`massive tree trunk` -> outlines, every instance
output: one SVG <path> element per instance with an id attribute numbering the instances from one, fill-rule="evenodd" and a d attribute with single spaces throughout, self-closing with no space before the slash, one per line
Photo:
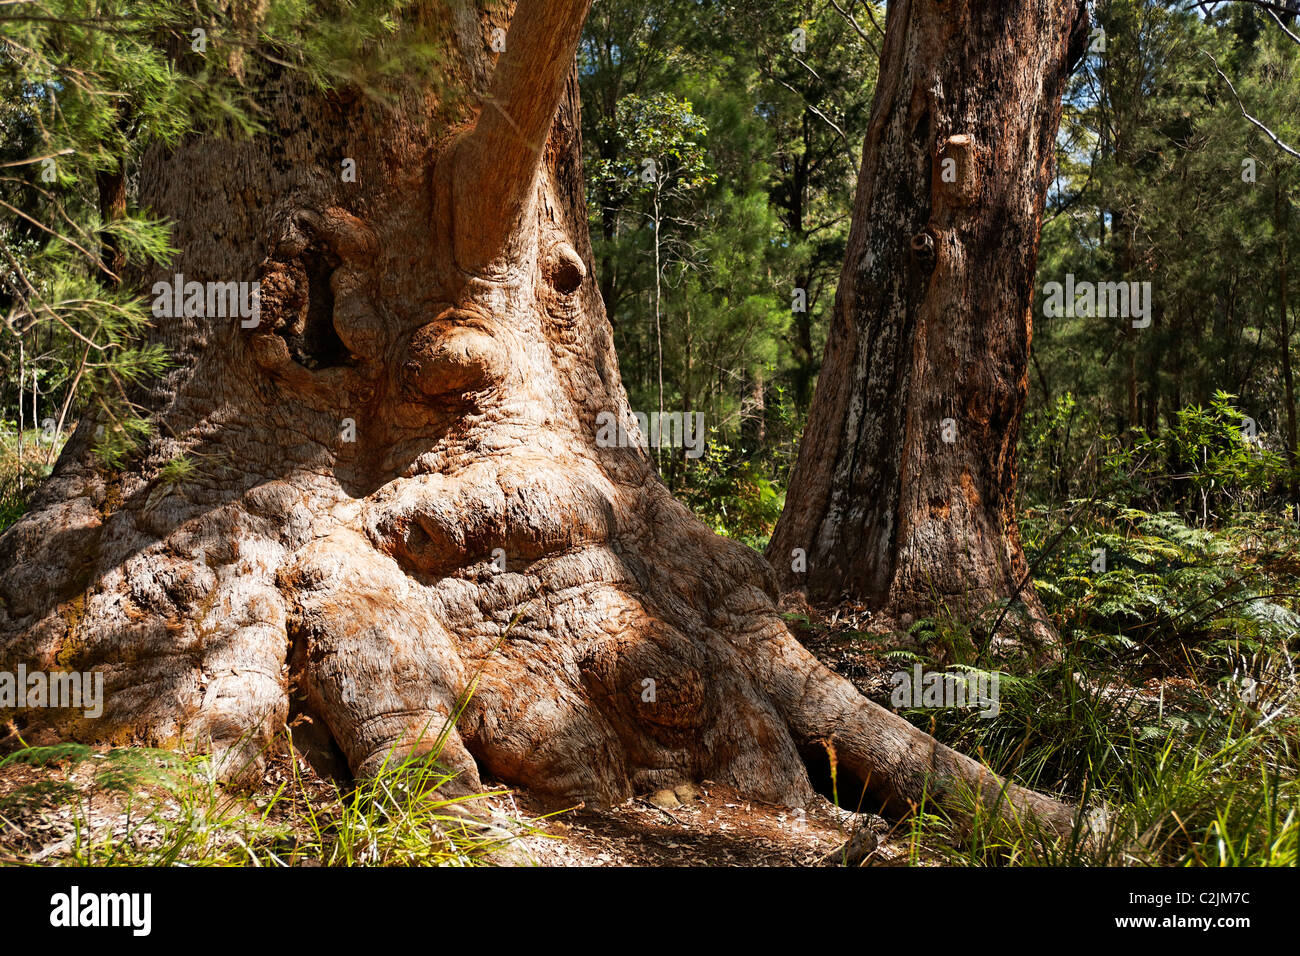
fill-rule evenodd
<path id="1" fill-rule="evenodd" d="M 1064 80 L 1083 47 L 1087 16 L 1082 0 L 900 0 L 889 5 L 878 87 L 860 174 L 853 223 L 820 378 L 787 499 L 768 551 L 784 588 L 802 590 L 817 604 L 855 598 L 898 625 L 943 609 L 968 620 L 999 599 L 1019 598 L 1026 618 L 1043 618 L 1030 584 L 1014 513 L 1017 437 L 1027 389 L 1030 312 L 1042 207 L 1052 168 Z M 1030 625 L 1035 638 L 1047 637 L 1042 627 Z"/>
<path id="2" fill-rule="evenodd" d="M 966 787 L 1065 829 L 1072 816 L 1062 804 L 1003 782 L 861 696 L 796 643 L 775 608 L 776 581 L 761 555 L 709 532 L 658 482 L 621 384 L 609 325 L 590 273 L 573 53 L 589 0 L 525 0 L 510 21 L 506 52 L 490 63 L 492 16 L 466 3 L 431 7 L 424 21 L 447 53 L 448 74 L 479 94 L 460 114 L 427 91 L 410 94 L 397 110 L 358 98 L 313 94 L 287 82 L 267 95 L 269 132 L 247 143 L 205 138 L 149 155 L 140 179 L 147 204 L 174 219 L 181 256 L 172 271 L 201 282 L 261 278 L 260 322 L 197 315 L 158 322 L 180 365 L 150 399 L 160 428 L 148 452 L 129 469 L 106 475 L 87 451 L 94 423 L 82 424 L 32 511 L 0 540 L 0 667 L 103 671 L 107 688 L 103 716 L 35 709 L 19 713 L 15 728 L 29 740 L 61 737 L 207 747 L 254 761 L 295 710 L 325 726 L 355 774 L 370 772 L 390 751 L 424 747 L 455 717 L 442 759 L 473 789 L 481 772 L 543 794 L 605 802 L 682 781 L 714 778 L 758 799 L 799 805 L 813 793 L 801 755 L 833 742 L 842 779 L 856 774 L 883 805 L 902 810 L 925 795 L 941 801 Z M 629 448 L 598 441 L 598 415 L 611 410 L 633 438 Z M 185 454 L 198 471 L 181 482 L 164 479 L 162 465 Z M 356 160 L 356 182 L 339 176 L 345 158 Z"/>

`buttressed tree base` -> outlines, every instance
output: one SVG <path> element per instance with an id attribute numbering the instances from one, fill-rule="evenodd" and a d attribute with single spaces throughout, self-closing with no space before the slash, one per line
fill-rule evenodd
<path id="1" fill-rule="evenodd" d="M 543 795 L 604 802 L 704 777 L 732 785 L 754 799 L 800 805 L 814 794 L 803 758 L 832 743 L 842 778 L 859 777 L 878 806 L 894 810 L 971 791 L 1067 831 L 1073 812 L 1059 802 L 1004 782 L 860 695 L 797 643 L 775 607 L 776 577 L 759 554 L 710 532 L 664 489 L 643 449 L 597 447 L 596 416 L 610 410 L 636 435 L 602 303 L 589 271 L 574 53 L 589 0 L 522 0 L 509 23 L 504 54 L 490 49 L 502 15 L 463 3 L 429 5 L 422 28 L 444 49 L 447 78 L 478 94 L 468 108 L 428 91 L 407 94 L 399 108 L 306 90 L 287 79 L 267 97 L 267 132 L 247 141 L 205 138 L 148 154 L 141 172 L 142 204 L 174 220 L 178 261 L 144 280 L 261 281 L 261 313 L 254 327 L 236 317 L 182 316 L 157 323 L 177 366 L 146 400 L 158 426 L 146 452 L 124 471 L 107 473 L 90 452 L 94 422 L 82 423 L 30 512 L 0 540 L 0 666 L 104 672 L 104 715 L 29 710 L 18 717 L 23 738 L 200 746 L 253 762 L 297 711 L 326 727 L 356 775 L 370 773 L 393 750 L 427 747 L 454 716 L 442 758 L 473 789 L 483 773 Z M 183 454 L 197 465 L 184 481 L 168 480 L 163 466 Z M 355 183 L 339 175 L 346 159 L 355 161 Z"/>

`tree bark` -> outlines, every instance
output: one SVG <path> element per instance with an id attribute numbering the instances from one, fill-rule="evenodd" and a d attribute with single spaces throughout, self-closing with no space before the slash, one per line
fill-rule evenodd
<path id="1" fill-rule="evenodd" d="M 902 626 L 942 608 L 967 620 L 998 599 L 1017 599 L 1030 620 L 1044 617 L 1027 575 L 1014 512 L 1017 437 L 1027 389 L 1032 291 L 1043 203 L 1051 174 L 1064 80 L 1083 49 L 1088 16 L 1079 0 L 964 0 L 902 0 L 889 6 L 878 88 L 866 142 L 849 242 L 822 369 L 788 496 L 768 551 L 784 588 L 803 590 L 813 602 L 861 601 Z M 806 571 L 792 557 L 797 548 L 806 554 Z"/>
<path id="2" fill-rule="evenodd" d="M 1286 487 L 1290 508 L 1300 510 L 1300 471 L 1297 467 L 1297 427 L 1293 367 L 1291 362 L 1288 255 L 1290 200 L 1283 186 L 1284 170 L 1275 167 L 1274 225 L 1279 238 L 1278 277 L 1278 334 L 1283 384 L 1285 441 L 1284 454 L 1288 470 Z"/>
<path id="3" fill-rule="evenodd" d="M 125 164 L 124 159 L 118 159 L 116 167 L 112 169 L 99 171 L 96 175 L 100 214 L 103 223 L 108 224 L 121 219 L 125 216 L 127 203 Z M 101 238 L 101 258 L 107 270 L 119 278 L 125 262 L 125 258 L 116 238 L 106 231 Z M 117 280 L 110 279 L 115 285 Z"/>
<path id="4" fill-rule="evenodd" d="M 141 178 L 144 203 L 175 220 L 179 262 L 148 280 L 261 280 L 261 317 L 253 329 L 232 318 L 193 316 L 158 321 L 179 365 L 149 398 L 160 428 L 148 451 L 123 472 L 105 473 L 88 453 L 93 422 L 79 427 L 32 510 L 0 540 L 0 666 L 103 672 L 104 715 L 31 708 L 12 727 L 29 741 L 61 738 L 207 747 L 253 765 L 293 713 L 324 725 L 356 775 L 371 772 L 391 751 L 425 748 L 449 725 L 443 757 L 465 790 L 479 786 L 480 773 L 563 800 L 614 802 L 659 787 L 710 777 L 758 799 L 799 805 L 813 794 L 800 751 L 832 742 L 843 770 L 858 776 L 883 805 L 900 808 L 973 789 L 1008 812 L 1029 812 L 1063 831 L 1072 812 L 1059 802 L 1008 785 L 861 696 L 796 643 L 775 607 L 776 581 L 760 554 L 711 533 L 659 483 L 621 384 L 609 325 L 592 276 L 583 191 L 574 46 L 589 0 L 534 0 L 520 4 L 494 75 L 489 51 L 491 15 L 468 3 L 433 5 L 419 21 L 446 53 L 449 75 L 491 94 L 465 113 L 417 89 L 398 108 L 302 90 L 287 79 L 267 96 L 267 134 L 245 143 L 203 138 L 149 153 Z M 622 448 L 597 440 L 601 412 L 613 412 L 633 440 Z M 183 453 L 198 465 L 184 482 L 159 481 L 162 465 Z M 339 177 L 344 158 L 356 160 L 356 182 Z"/>

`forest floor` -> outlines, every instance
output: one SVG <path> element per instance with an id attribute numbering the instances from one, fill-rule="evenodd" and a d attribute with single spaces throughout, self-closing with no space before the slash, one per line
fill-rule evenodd
<path id="1" fill-rule="evenodd" d="M 866 865 L 901 865 L 909 862 L 906 831 L 894 836 L 884 818 L 842 810 L 820 796 L 805 810 L 747 801 L 730 788 L 707 781 L 682 794 L 687 798 L 671 809 L 655 805 L 648 794 L 609 808 L 578 807 L 557 811 L 528 796 L 502 789 L 489 791 L 485 801 L 516 836 L 492 861 L 509 865 L 642 867 L 719 866 L 749 867 L 838 865 L 846 843 L 858 832 L 871 833 L 852 842 L 869 848 Z M 167 788 L 144 785 L 127 790 L 96 780 L 96 758 L 72 770 L 54 763 L 41 767 L 9 767 L 0 779 L 0 865 L 136 865 L 176 862 L 238 863 L 247 861 L 199 847 L 204 822 L 194 823 L 194 804 Z M 252 811 L 283 783 L 288 758 L 273 760 L 260 791 L 242 803 Z M 265 823 L 282 833 L 294 833 L 297 813 L 289 801 L 277 806 Z M 256 846 L 242 827 L 230 827 L 228 834 L 213 833 L 214 842 L 240 841 Z M 325 793 L 329 785 L 300 768 L 299 785 Z M 313 853 L 296 861 L 300 865 L 322 865 Z M 208 822 L 219 831 L 221 813 Z M 182 851 L 173 861 L 166 857 L 178 848 Z M 199 859 L 184 851 L 187 841 Z"/>
<path id="2" fill-rule="evenodd" d="M 891 839 L 883 818 L 844 811 L 819 796 L 807 809 L 770 806 L 743 799 L 731 789 L 705 781 L 696 797 L 668 811 L 643 796 L 609 809 L 580 809 L 543 821 L 541 830 L 520 839 L 519 848 L 541 866 L 810 866 L 837 865 L 841 850 L 856 828 L 868 827 L 879 843 L 866 861 L 873 866 L 906 862 L 906 849 Z M 525 798 L 519 805 L 526 813 L 533 807 Z"/>

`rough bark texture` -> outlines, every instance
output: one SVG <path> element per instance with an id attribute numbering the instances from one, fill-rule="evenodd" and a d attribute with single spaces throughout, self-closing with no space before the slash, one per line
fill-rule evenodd
<path id="1" fill-rule="evenodd" d="M 1081 0 L 899 0 L 889 5 L 879 84 L 865 147 L 851 232 L 820 377 L 787 500 L 768 552 L 784 588 L 804 590 L 815 603 L 855 598 L 904 625 L 943 606 L 967 619 L 992 602 L 1018 594 L 1031 616 L 1043 616 L 1032 586 L 1020 587 L 1027 573 L 1014 513 L 1017 435 L 1026 394 L 1032 291 L 1043 201 L 1051 173 L 1063 83 L 1084 42 L 1087 18 Z M 806 553 L 806 571 L 798 570 L 795 548 Z"/>
<path id="2" fill-rule="evenodd" d="M 841 768 L 894 808 L 972 785 L 995 799 L 1002 781 L 860 696 L 795 642 L 775 608 L 776 580 L 760 554 L 711 533 L 666 492 L 643 449 L 598 447 L 596 415 L 611 409 L 636 436 L 601 300 L 589 272 L 573 50 L 585 3 L 542 1 L 519 8 L 494 80 L 489 48 L 493 16 L 465 3 L 432 9 L 431 28 L 452 57 L 451 78 L 490 97 L 458 116 L 430 96 L 409 98 L 400 111 L 285 86 L 268 100 L 273 131 L 245 144 L 205 139 L 150 156 L 141 176 L 147 204 L 177 221 L 178 271 L 193 280 L 262 279 L 261 324 L 244 331 L 237 319 L 191 317 L 158 323 L 180 366 L 151 398 L 161 428 L 146 457 L 122 474 L 104 475 L 87 454 L 91 425 L 80 427 L 32 511 L 0 540 L 0 666 L 104 671 L 106 712 L 93 722 L 74 712 L 26 711 L 16 721 L 24 735 L 200 746 L 254 756 L 297 710 L 325 726 L 355 773 L 366 774 L 392 749 L 427 746 L 472 688 L 443 754 L 469 789 L 483 772 L 544 794 L 601 802 L 708 777 L 761 799 L 799 805 L 812 793 L 800 750 L 833 741 Z M 1047 798 L 1011 786 L 1008 804 L 1065 828 L 1071 813 Z M 161 465 L 183 452 L 201 466 L 198 478 L 161 482 Z M 357 183 L 340 181 L 343 158 L 356 159 Z"/>

